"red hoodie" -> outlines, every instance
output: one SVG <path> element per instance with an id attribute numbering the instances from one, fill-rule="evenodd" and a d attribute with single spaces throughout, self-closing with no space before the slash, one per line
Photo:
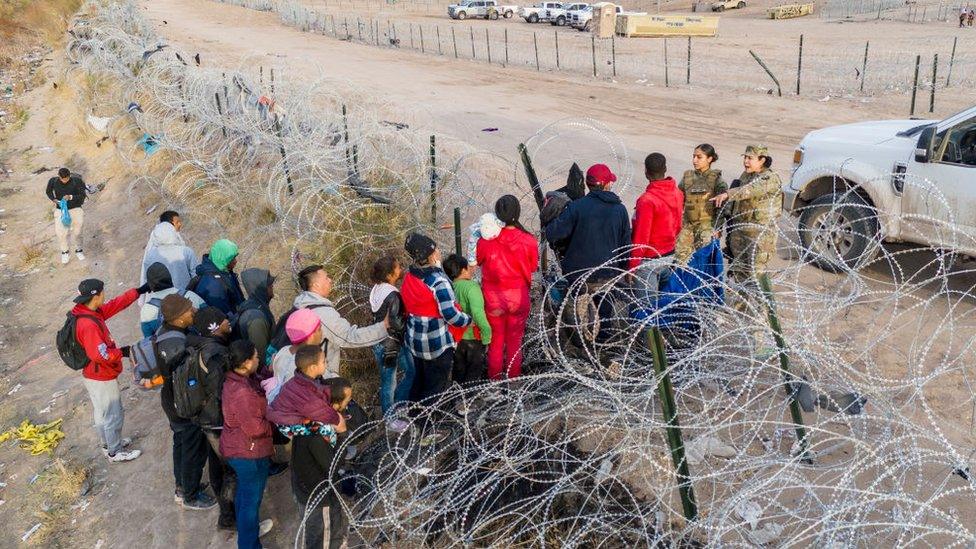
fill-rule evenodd
<path id="1" fill-rule="evenodd" d="M 489 240 L 479 239 L 476 249 L 476 259 L 482 270 L 482 285 L 485 290 L 498 290 L 527 288 L 531 285 L 532 273 L 538 270 L 539 256 L 539 243 L 533 236 L 515 227 L 505 227 L 496 238 Z"/>
<path id="2" fill-rule="evenodd" d="M 82 304 L 76 304 L 71 313 L 76 316 L 76 338 L 85 350 L 89 362 L 82 371 L 84 377 L 92 380 L 107 381 L 116 379 L 123 371 L 123 355 L 112 338 L 107 326 L 106 321 L 126 308 L 138 299 L 139 295 L 137 289 L 131 289 L 105 303 L 95 311 Z M 96 317 L 96 320 L 89 317 Z"/>
<path id="3" fill-rule="evenodd" d="M 677 235 L 681 229 L 683 210 L 683 196 L 672 177 L 660 180 L 650 181 L 644 193 L 637 199 L 632 227 L 632 242 L 636 247 L 632 250 L 629 267 L 633 269 L 639 265 L 643 259 L 656 258 L 674 252 Z"/>

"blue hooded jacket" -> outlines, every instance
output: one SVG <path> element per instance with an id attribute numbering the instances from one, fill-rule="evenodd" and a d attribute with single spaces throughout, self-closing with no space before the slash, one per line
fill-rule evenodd
<path id="1" fill-rule="evenodd" d="M 231 319 L 235 318 L 237 309 L 244 299 L 237 275 L 231 271 L 222 271 L 213 263 L 209 255 L 204 255 L 201 264 L 196 267 L 196 273 L 199 277 L 199 281 L 193 291 L 198 295 L 210 306 L 220 310 Z"/>
<path id="2" fill-rule="evenodd" d="M 631 232 L 630 221 L 626 208 L 614 192 L 603 190 L 591 190 L 585 197 L 571 202 L 556 219 L 544 227 L 545 239 L 554 246 L 565 245 L 565 254 L 560 264 L 564 277 L 571 283 L 583 273 L 577 271 L 592 269 L 602 265 L 631 246 Z M 620 274 L 620 269 L 626 269 L 628 256 L 612 264 L 597 270 L 591 279 L 608 279 Z"/>

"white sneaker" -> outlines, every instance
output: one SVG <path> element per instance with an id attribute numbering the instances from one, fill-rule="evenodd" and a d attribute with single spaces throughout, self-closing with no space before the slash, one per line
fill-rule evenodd
<path id="1" fill-rule="evenodd" d="M 272 519 L 263 519 L 259 524 L 259 538 L 264 536 L 271 531 L 273 527 L 273 523 Z"/>
<path id="2" fill-rule="evenodd" d="M 122 462 L 131 461 L 137 459 L 141 454 L 141 450 L 137 450 L 125 451 L 120 450 L 113 455 L 108 455 L 107 457 L 110 462 Z"/>
<path id="3" fill-rule="evenodd" d="M 121 440 L 121 449 L 128 448 L 132 442 L 131 438 L 126 437 Z M 108 451 L 107 447 L 103 445 L 101 449 L 104 456 L 108 457 Z"/>
<path id="4" fill-rule="evenodd" d="M 62 252 L 61 255 L 61 263 L 64 264 L 68 264 L 70 259 L 70 256 L 69 252 Z"/>
<path id="5" fill-rule="evenodd" d="M 85 260 L 85 257 L 82 251 L 80 250 L 76 250 L 75 254 L 78 260 L 83 261 Z"/>

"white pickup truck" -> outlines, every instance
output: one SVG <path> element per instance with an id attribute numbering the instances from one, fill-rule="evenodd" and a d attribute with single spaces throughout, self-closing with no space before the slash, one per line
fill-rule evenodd
<path id="1" fill-rule="evenodd" d="M 832 127 L 810 132 L 795 151 L 792 177 L 784 187 L 784 210 L 799 218 L 799 239 L 812 261 L 822 268 L 832 271 L 858 268 L 874 258 L 882 241 L 915 243 L 954 251 L 962 255 L 976 257 L 976 106 L 940 121 L 900 120 L 857 123 Z"/>
<path id="2" fill-rule="evenodd" d="M 512 18 L 519 7 L 514 5 L 499 5 L 496 0 L 463 0 L 458 4 L 452 4 L 448 6 L 448 15 L 453 19 L 463 20 L 470 17 L 496 20 L 501 16 L 505 18 Z"/>
<path id="3" fill-rule="evenodd" d="M 543 21 L 548 21 L 547 16 L 547 10 L 561 9 L 562 3 L 560 2 L 543 2 L 530 6 L 519 8 L 518 13 L 519 17 L 523 18 L 527 23 L 537 23 Z"/>
<path id="4" fill-rule="evenodd" d="M 557 8 L 546 9 L 546 19 L 554 26 L 564 26 L 568 23 L 569 19 L 567 15 L 568 12 L 581 10 L 590 5 L 585 3 L 563 3 Z"/>
<path id="5" fill-rule="evenodd" d="M 592 26 L 593 10 L 592 6 L 586 6 L 585 8 L 568 12 L 568 23 L 571 27 L 583 32 L 587 32 L 591 31 Z M 632 15 L 646 15 L 646 12 L 625 12 L 621 6 L 617 5 L 614 10 L 618 16 L 623 14 Z"/>

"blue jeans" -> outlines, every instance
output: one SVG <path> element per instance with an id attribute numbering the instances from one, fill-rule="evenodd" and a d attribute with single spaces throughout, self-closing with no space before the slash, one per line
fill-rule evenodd
<path id="1" fill-rule="evenodd" d="M 238 549 L 261 549 L 261 544 L 259 540 L 259 513 L 264 490 L 268 476 L 270 462 L 269 458 L 252 459 L 238 458 L 230 458 L 226 461 L 235 471 L 237 478 L 235 497 L 236 524 L 238 536 Z"/>
<path id="2" fill-rule="evenodd" d="M 384 345 L 381 343 L 373 346 L 374 356 L 379 369 L 381 382 L 380 395 L 381 409 L 384 414 L 397 402 L 408 400 L 415 375 L 414 365 L 412 356 L 405 346 L 401 346 L 398 354 L 396 367 L 386 367 L 384 360 Z M 398 368 L 403 377 L 400 383 L 396 383 L 396 372 Z"/>

